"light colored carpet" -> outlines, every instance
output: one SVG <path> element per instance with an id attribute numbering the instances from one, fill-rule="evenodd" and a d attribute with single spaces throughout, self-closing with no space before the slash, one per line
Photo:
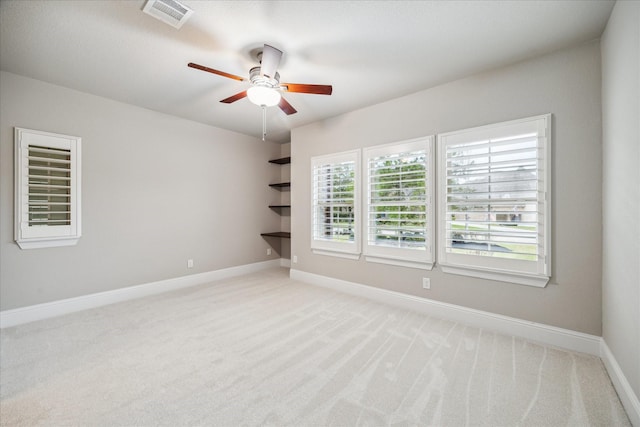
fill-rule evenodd
<path id="1" fill-rule="evenodd" d="M 485 330 L 435 318 L 290 280 L 285 269 L 277 269 L 6 329 L 1 332 L 0 377 L 0 421 L 2 425 L 165 426 L 205 425 L 210 426 L 441 426 L 588 426 L 624 426 L 630 424 L 600 360 L 592 356 L 551 348 Z"/>

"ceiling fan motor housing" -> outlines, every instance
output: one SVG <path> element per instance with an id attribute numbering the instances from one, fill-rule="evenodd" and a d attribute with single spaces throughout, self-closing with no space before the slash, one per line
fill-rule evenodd
<path id="1" fill-rule="evenodd" d="M 257 66 L 250 69 L 249 76 L 250 74 L 250 81 L 252 85 L 273 88 L 278 88 L 280 76 L 278 72 L 276 72 L 274 77 L 272 78 L 266 75 L 261 75 L 261 67 Z"/>

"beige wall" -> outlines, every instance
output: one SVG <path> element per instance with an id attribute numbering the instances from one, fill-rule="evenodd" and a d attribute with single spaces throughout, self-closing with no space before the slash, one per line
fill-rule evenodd
<path id="1" fill-rule="evenodd" d="M 292 198 L 294 207 L 292 219 L 292 256 L 297 256 L 298 262 L 291 265 L 294 269 L 364 284 L 597 335 L 601 335 L 601 171 L 601 140 L 600 57 L 599 44 L 595 42 L 477 75 L 292 130 Z M 540 114 L 553 113 L 553 194 L 552 279 L 545 289 L 445 274 L 438 268 L 428 271 L 348 260 L 312 254 L 310 250 L 310 158 L 317 155 L 348 150 Z M 431 290 L 422 290 L 421 277 L 431 277 Z"/>
<path id="2" fill-rule="evenodd" d="M 636 396 L 640 396 L 640 172 L 640 29 L 640 2 L 617 2 L 602 39 L 602 49 L 603 147 L 603 286 L 603 337 L 635 392 Z"/>
<path id="3" fill-rule="evenodd" d="M 259 233 L 279 229 L 281 217 L 269 209 L 270 197 L 268 183 L 279 179 L 280 172 L 266 161 L 279 155 L 281 146 L 258 139 L 3 72 L 0 77 L 0 308 L 4 310 L 125 287 L 196 273 L 267 260 L 266 251 L 268 245 Z M 13 126 L 78 136 L 82 137 L 82 216 L 83 234 L 77 246 L 21 251 L 13 241 Z M 187 270 L 187 259 L 194 259 L 195 268 Z"/>

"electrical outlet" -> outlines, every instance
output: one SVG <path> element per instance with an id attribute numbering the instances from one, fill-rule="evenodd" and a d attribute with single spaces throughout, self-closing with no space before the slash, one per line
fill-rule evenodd
<path id="1" fill-rule="evenodd" d="M 187 268 L 192 268 L 194 267 L 194 263 L 193 259 L 189 259 L 187 262 Z"/>
<path id="2" fill-rule="evenodd" d="M 268 256 L 272 254 L 272 250 L 271 248 L 267 248 L 267 252 L 266 250 L 267 256 Z"/>
<path id="3" fill-rule="evenodd" d="M 293 263 L 297 263 L 298 262 L 298 258 L 297 255 L 294 255 L 292 259 Z"/>
<path id="4" fill-rule="evenodd" d="M 430 289 L 430 279 L 425 277 L 425 278 L 422 279 L 422 285 L 423 289 Z"/>

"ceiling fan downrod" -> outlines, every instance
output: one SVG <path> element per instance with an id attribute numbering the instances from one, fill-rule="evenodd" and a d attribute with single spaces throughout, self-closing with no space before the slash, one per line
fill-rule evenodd
<path id="1" fill-rule="evenodd" d="M 266 135 L 266 105 L 262 105 L 262 119 L 263 123 L 262 130 L 262 141 L 265 141 Z"/>

